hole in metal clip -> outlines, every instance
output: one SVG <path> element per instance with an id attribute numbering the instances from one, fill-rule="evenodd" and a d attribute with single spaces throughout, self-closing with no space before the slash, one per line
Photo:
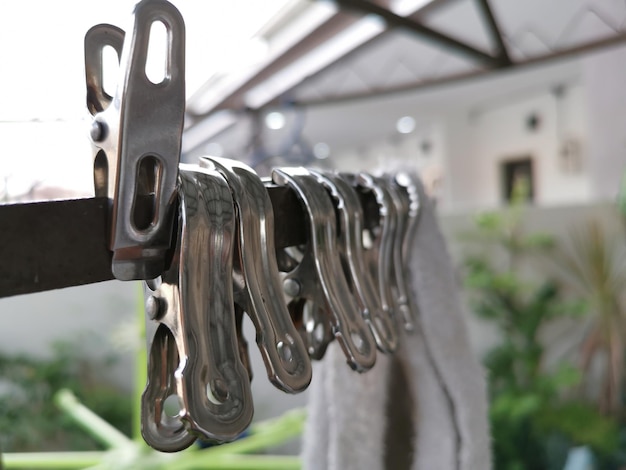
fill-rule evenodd
<path id="1" fill-rule="evenodd" d="M 318 323 L 315 325 L 314 332 L 314 338 L 317 343 L 321 343 L 324 341 L 325 337 L 325 327 L 323 323 Z"/>
<path id="2" fill-rule="evenodd" d="M 102 63 L 102 90 L 107 97 L 112 98 L 115 94 L 119 72 L 119 65 L 120 59 L 115 48 L 109 45 L 105 45 L 102 49 L 101 53 L 102 55 L 101 59 Z"/>
<path id="3" fill-rule="evenodd" d="M 157 215 L 159 199 L 158 198 L 162 167 L 160 161 L 153 156 L 146 156 L 139 161 L 137 175 L 137 184 L 135 192 L 135 198 L 132 211 L 132 221 L 135 228 L 140 231 L 147 230 L 155 221 Z"/>
<path id="4" fill-rule="evenodd" d="M 180 398 L 177 394 L 172 394 L 167 397 L 163 402 L 163 410 L 162 414 L 164 419 L 177 417 L 180 413 L 182 407 Z"/>
<path id="5" fill-rule="evenodd" d="M 293 359 L 293 354 L 290 346 L 281 341 L 277 344 L 277 348 L 280 355 L 283 361 L 287 362 L 291 362 Z"/>
<path id="6" fill-rule="evenodd" d="M 354 344 L 358 351 L 363 352 L 364 350 L 365 342 L 362 336 L 359 332 L 354 331 L 350 333 L 352 340 L 353 344 Z"/>
<path id="7" fill-rule="evenodd" d="M 216 405 L 220 405 L 224 403 L 228 398 L 228 389 L 225 383 L 220 379 L 214 379 L 208 384 L 206 389 L 208 398 L 210 402 Z"/>
<path id="8" fill-rule="evenodd" d="M 373 235 L 370 230 L 364 230 L 362 236 L 362 240 L 363 248 L 367 249 L 371 249 L 373 247 L 374 243 Z"/>
<path id="9" fill-rule="evenodd" d="M 297 247 L 295 247 L 291 246 L 293 247 L 288 247 L 284 250 L 288 256 L 298 263 L 300 263 L 302 260 L 304 256 L 303 250 L 302 250 Z"/>
<path id="10" fill-rule="evenodd" d="M 146 60 L 145 71 L 146 76 L 150 82 L 156 85 L 163 83 L 168 77 L 168 65 L 169 60 L 168 53 L 168 32 L 165 24 L 161 21 L 154 21 L 150 28 L 148 47 Z"/>
<path id="11" fill-rule="evenodd" d="M 107 197 L 108 189 L 108 175 L 109 171 L 108 164 L 108 160 L 106 154 L 103 150 L 99 150 L 94 159 L 94 179 L 95 197 Z"/>

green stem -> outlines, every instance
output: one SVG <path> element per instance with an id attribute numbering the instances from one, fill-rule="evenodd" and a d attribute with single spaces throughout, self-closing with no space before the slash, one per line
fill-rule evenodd
<path id="1" fill-rule="evenodd" d="M 61 469 L 66 470 L 81 469 L 98 464 L 102 461 L 105 452 L 95 451 L 86 451 L 84 452 L 45 452 L 23 453 L 6 453 L 2 455 L 3 462 L 5 470 L 22 469 Z"/>
<path id="2" fill-rule="evenodd" d="M 299 459 L 295 457 L 283 458 L 279 456 L 260 456 L 256 455 L 246 456 L 241 455 L 265 450 L 269 447 L 279 445 L 292 438 L 299 436 L 302 432 L 306 415 L 304 410 L 297 409 L 288 412 L 277 418 L 258 423 L 251 427 L 251 435 L 233 442 L 210 448 L 199 452 L 183 454 L 176 462 L 176 469 L 183 470 L 192 470 L 197 468 L 216 469 L 254 470 L 275 469 L 299 469 L 301 465 Z"/>
<path id="3" fill-rule="evenodd" d="M 55 394 L 54 399 L 56 405 L 93 437 L 108 448 L 120 448 L 133 444 L 129 438 L 89 409 L 79 402 L 75 395 L 70 391 L 66 389 L 62 389 Z"/>
<path id="4" fill-rule="evenodd" d="M 144 443 L 141 433 L 141 400 L 142 394 L 147 382 L 147 348 L 143 346 L 146 342 L 144 295 L 142 283 L 137 283 L 138 287 L 137 305 L 136 312 L 136 319 L 139 335 L 139 345 L 135 357 L 135 378 L 132 409 L 132 437 L 135 442 L 140 443 Z"/>
<path id="5" fill-rule="evenodd" d="M 296 409 L 285 413 L 281 416 L 277 418 L 256 424 L 251 427 L 251 436 L 207 450 L 213 455 L 220 454 L 247 454 L 267 449 L 267 448 L 281 444 L 290 439 L 300 436 L 303 430 L 306 414 L 304 410 L 300 409 Z"/>
<path id="6" fill-rule="evenodd" d="M 215 458 L 213 457 L 209 458 L 201 452 L 192 459 L 188 459 L 183 462 L 178 462 L 170 468 L 180 470 L 283 470 L 301 470 L 301 462 L 298 457 L 290 456 L 277 456 L 221 455 Z"/>

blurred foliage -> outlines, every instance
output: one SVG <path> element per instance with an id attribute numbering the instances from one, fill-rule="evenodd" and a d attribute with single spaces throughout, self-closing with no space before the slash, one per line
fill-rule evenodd
<path id="1" fill-rule="evenodd" d="M 96 450 L 102 448 L 57 409 L 53 402 L 53 396 L 59 389 L 66 388 L 71 389 L 81 400 L 84 404 L 127 435 L 131 433 L 131 396 L 98 381 L 103 369 L 111 362 L 107 360 L 95 362 L 86 360 L 77 347 L 66 343 L 55 344 L 50 358 L 36 358 L 31 356 L 0 353 L 0 448 L 5 452 L 50 451 L 70 448 L 76 450 Z"/>
<path id="2" fill-rule="evenodd" d="M 490 421 L 492 429 L 494 469 L 501 470 L 563 469 L 569 447 L 587 445 L 606 465 L 601 468 L 616 468 L 623 463 L 616 455 L 621 439 L 617 420 L 601 414 L 593 404 L 584 401 L 572 393 L 584 377 L 581 370 L 564 362 L 548 368 L 545 363 L 546 347 L 541 340 L 541 333 L 550 324 L 560 318 L 584 315 L 588 303 L 568 299 L 558 281 L 545 275 L 540 264 L 554 257 L 556 241 L 544 233 L 524 233 L 522 225 L 523 206 L 515 204 L 500 214 L 490 213 L 476 218 L 475 229 L 463 238 L 469 243 L 464 260 L 466 286 L 472 311 L 479 317 L 495 326 L 502 341 L 485 355 L 484 364 L 487 370 L 490 399 Z"/>
<path id="3" fill-rule="evenodd" d="M 624 289 L 626 285 L 626 260 L 622 233 L 610 233 L 596 220 L 588 220 L 586 223 L 573 229 L 570 238 L 570 247 L 561 250 L 557 263 L 562 269 L 562 278 L 586 301 L 589 319 L 581 351 L 581 366 L 585 376 L 600 381 L 600 394 L 597 404 L 604 413 L 615 415 L 623 414 L 624 382 L 624 364 L 626 332 L 626 307 Z M 598 372 L 592 366 L 597 358 L 607 364 L 606 371 L 598 379 Z"/>

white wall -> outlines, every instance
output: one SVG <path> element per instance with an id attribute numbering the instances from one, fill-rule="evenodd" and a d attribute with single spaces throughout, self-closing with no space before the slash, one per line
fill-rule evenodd
<path id="1" fill-rule="evenodd" d="M 455 188 L 450 206 L 463 207 L 465 202 L 482 207 L 494 207 L 502 204 L 501 165 L 504 161 L 526 157 L 532 158 L 535 184 L 535 200 L 537 204 L 548 205 L 583 202 L 590 198 L 589 180 L 584 170 L 584 166 L 574 171 L 567 169 L 560 152 L 562 143 L 566 136 L 575 136 L 582 143 L 586 134 L 581 86 L 567 88 L 561 99 L 548 91 L 539 95 L 527 97 L 517 102 L 500 104 L 484 111 L 478 110 L 470 114 L 464 122 L 467 126 L 465 133 L 466 142 L 452 147 L 448 156 L 448 169 L 455 167 L 463 160 L 462 168 L 471 171 L 472 179 L 468 181 L 467 172 L 454 171 L 451 175 L 451 185 Z M 535 131 L 528 128 L 527 119 L 533 115 L 538 117 L 539 124 Z M 452 127 L 447 137 L 451 140 L 458 139 L 459 129 Z M 459 187 L 463 188 L 466 193 L 459 193 Z"/>
<path id="2" fill-rule="evenodd" d="M 79 347 L 80 356 L 86 359 L 102 360 L 114 353 L 118 360 L 114 367 L 98 371 L 97 376 L 115 383 L 129 391 L 133 385 L 134 349 L 140 345 L 136 321 L 137 303 L 141 294 L 137 283 L 110 281 L 100 283 L 0 299 L 0 350 L 4 353 L 29 354 L 44 357 L 50 354 L 52 344 L 59 341 L 72 344 Z"/>
<path id="3" fill-rule="evenodd" d="M 586 57 L 583 61 L 583 70 L 585 86 L 585 102 L 588 114 L 589 130 L 589 171 L 593 194 L 599 199 L 613 200 L 618 192 L 619 182 L 626 166 L 626 47 L 622 46 L 605 50 Z"/>
<path id="4" fill-rule="evenodd" d="M 407 166 L 422 172 L 427 186 L 431 187 L 433 181 L 438 180 L 432 191 L 437 198 L 443 211 L 452 212 L 498 207 L 503 204 L 500 173 L 502 161 L 528 156 L 533 159 L 535 182 L 535 202 L 545 206 L 579 203 L 592 200 L 594 195 L 591 188 L 587 156 L 588 140 L 585 93 L 582 84 L 567 85 L 559 98 L 547 85 L 529 93 L 500 97 L 496 100 L 485 100 L 483 106 L 467 106 L 449 107 L 433 114 L 427 122 L 408 135 L 390 135 L 383 140 L 368 141 L 366 137 L 357 147 L 341 149 L 333 153 L 333 161 L 338 169 L 348 171 L 390 169 Z M 578 165 L 568 165 L 561 153 L 562 145 L 567 139 L 577 142 L 579 151 Z M 532 113 L 539 117 L 540 124 L 536 131 L 530 131 L 525 122 Z M 424 154 L 420 144 L 426 139 L 432 144 L 428 154 Z"/>

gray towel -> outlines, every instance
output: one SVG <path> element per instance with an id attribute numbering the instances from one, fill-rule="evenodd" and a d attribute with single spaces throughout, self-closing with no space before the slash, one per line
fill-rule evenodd
<path id="1" fill-rule="evenodd" d="M 392 357 L 379 354 L 374 369 L 362 374 L 350 371 L 340 350 L 334 343 L 330 346 L 324 359 L 316 365 L 309 395 L 308 418 L 303 441 L 303 463 L 306 470 L 392 469 L 397 470 L 487 470 L 491 468 L 487 402 L 484 373 L 470 347 L 463 318 L 463 311 L 451 261 L 432 206 L 421 189 L 422 212 L 413 242 L 409 271 L 415 304 L 419 311 L 416 332 L 401 335 L 402 346 Z"/>

